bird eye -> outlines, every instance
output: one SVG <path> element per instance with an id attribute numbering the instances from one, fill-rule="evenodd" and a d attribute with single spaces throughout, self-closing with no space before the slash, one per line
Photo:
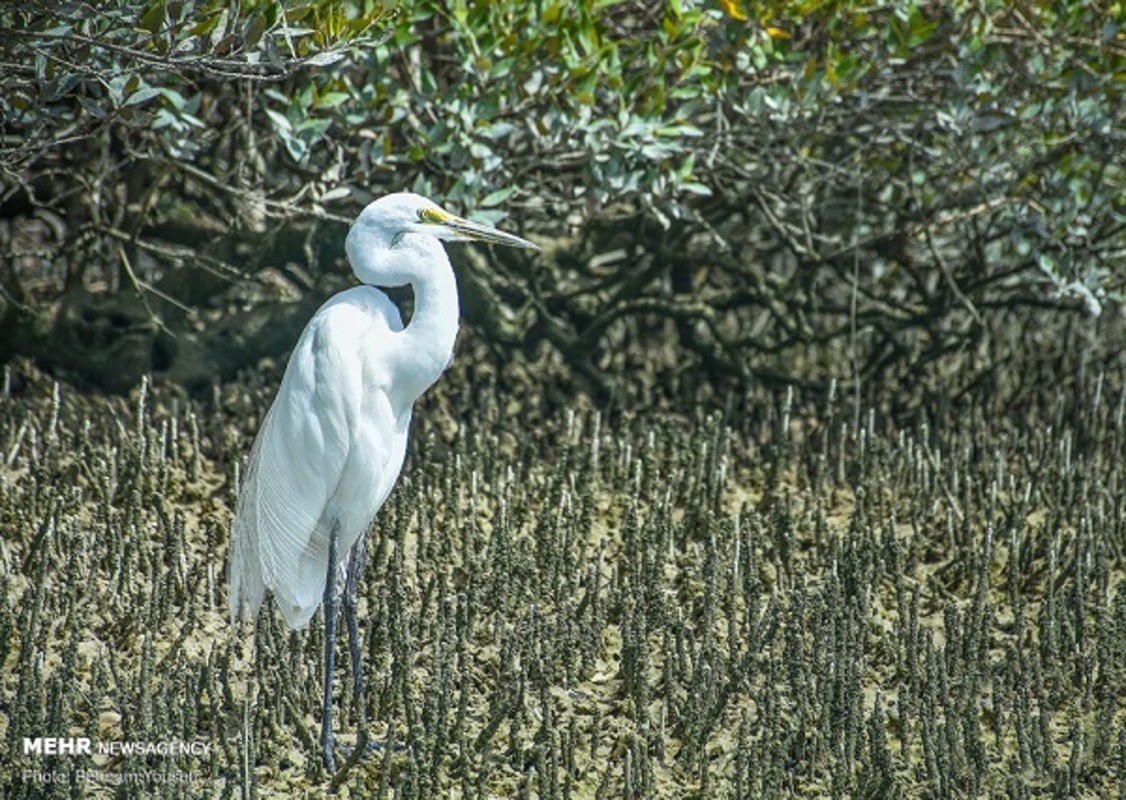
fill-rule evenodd
<path id="1" fill-rule="evenodd" d="M 432 209 L 426 208 L 418 210 L 418 216 L 420 221 L 426 223 L 436 223 L 440 221 L 439 215 Z"/>

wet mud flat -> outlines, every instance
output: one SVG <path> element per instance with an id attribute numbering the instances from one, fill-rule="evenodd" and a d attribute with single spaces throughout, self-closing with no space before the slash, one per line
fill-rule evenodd
<path id="1" fill-rule="evenodd" d="M 817 413 L 797 413 L 784 398 L 765 398 L 761 422 L 726 419 L 720 414 L 524 413 L 519 398 L 453 382 L 419 407 L 404 476 L 373 529 L 362 603 L 373 752 L 347 777 L 342 797 L 779 797 L 1118 796 L 1126 770 L 1126 496 L 1122 396 L 1102 392 L 1079 424 L 1070 413 L 1026 425 L 1000 425 L 972 414 L 944 426 L 898 426 L 872 413 L 855 417 L 826 402 Z M 317 752 L 321 657 L 319 614 L 306 632 L 290 633 L 272 608 L 236 633 L 225 615 L 225 559 L 239 467 L 270 397 L 268 386 L 226 387 L 199 401 L 167 387 L 140 387 L 127 400 L 82 395 L 27 368 L 9 368 L 0 395 L 0 782 L 6 797 L 313 797 L 328 785 Z M 337 674 L 337 724 L 345 746 L 356 733 L 346 658 Z M 72 752 L 85 739 L 93 752 Z"/>

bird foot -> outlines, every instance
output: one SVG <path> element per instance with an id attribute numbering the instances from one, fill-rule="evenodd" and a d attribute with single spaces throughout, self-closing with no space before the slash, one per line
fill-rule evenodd
<path id="1" fill-rule="evenodd" d="M 352 758 L 354 753 L 360 751 L 356 761 L 361 761 L 365 758 L 374 754 L 381 752 L 386 748 L 383 742 L 368 739 L 362 748 L 341 744 L 337 751 L 344 757 L 346 761 Z"/>
<path id="2" fill-rule="evenodd" d="M 327 743 L 322 743 L 322 748 L 321 755 L 322 763 L 325 770 L 331 775 L 336 773 L 336 763 L 333 743 L 329 742 Z"/>
<path id="3" fill-rule="evenodd" d="M 326 747 L 322 752 L 322 759 L 328 772 L 332 777 L 329 792 L 334 793 L 343 782 L 349 771 L 361 760 L 367 755 L 382 748 L 382 745 L 370 740 L 366 728 L 360 728 L 355 745 L 351 747 L 341 744 L 339 748 L 345 759 L 338 771 L 335 766 L 334 741 L 326 742 Z"/>

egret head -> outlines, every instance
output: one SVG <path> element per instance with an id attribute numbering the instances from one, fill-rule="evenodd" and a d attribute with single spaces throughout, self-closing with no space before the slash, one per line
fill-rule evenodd
<path id="1" fill-rule="evenodd" d="M 404 234 L 421 234 L 448 241 L 478 241 L 520 248 L 538 250 L 538 246 L 527 240 L 485 225 L 456 216 L 426 198 L 416 194 L 403 192 L 384 196 L 370 203 L 361 213 L 354 223 L 349 238 L 358 233 L 373 237 L 388 247 L 393 247 Z"/>

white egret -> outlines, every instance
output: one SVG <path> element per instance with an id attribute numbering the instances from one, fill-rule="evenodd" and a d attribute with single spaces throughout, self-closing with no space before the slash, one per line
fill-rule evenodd
<path id="1" fill-rule="evenodd" d="M 321 739 L 323 763 L 335 773 L 332 697 L 336 620 L 343 599 L 361 725 L 356 750 L 342 772 L 353 763 L 366 741 L 361 656 L 356 610 L 365 534 L 396 481 L 404 459 L 413 404 L 438 378 L 450 362 L 458 328 L 459 308 L 455 276 L 440 240 L 472 240 L 537 250 L 532 242 L 455 216 L 420 195 L 400 192 L 371 202 L 354 222 L 346 239 L 346 254 L 361 285 L 337 294 L 321 307 L 304 330 L 290 358 L 279 391 L 257 435 L 233 520 L 228 596 L 231 619 L 255 617 L 268 589 L 291 630 L 304 627 L 323 601 L 325 605 L 325 676 Z M 414 290 L 414 312 L 405 328 L 395 304 L 376 286 L 409 286 Z"/>

